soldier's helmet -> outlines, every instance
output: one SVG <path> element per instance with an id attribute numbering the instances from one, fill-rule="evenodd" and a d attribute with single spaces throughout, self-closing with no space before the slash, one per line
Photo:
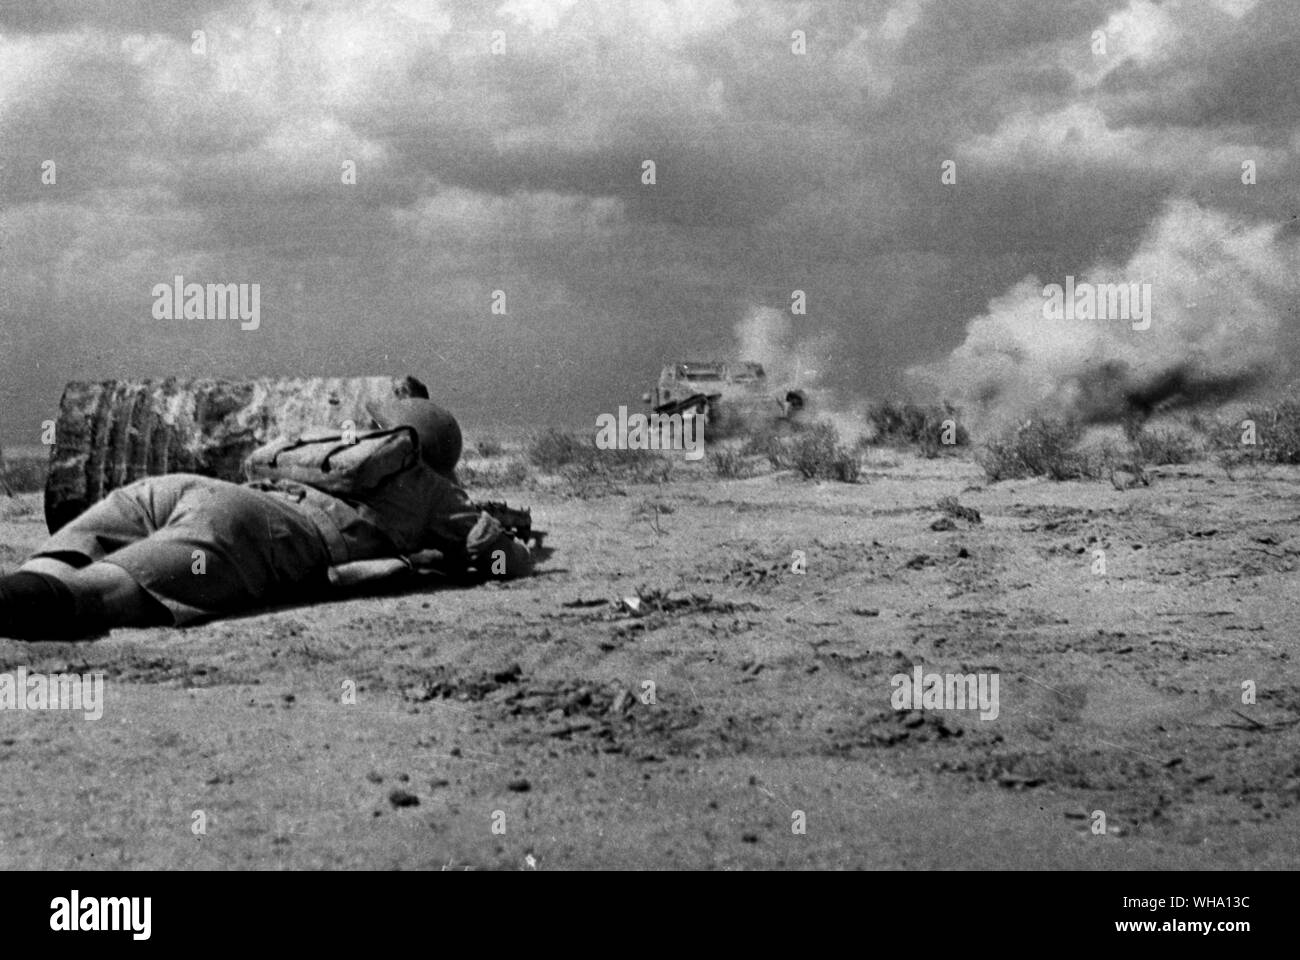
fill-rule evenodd
<path id="1" fill-rule="evenodd" d="M 393 400 L 372 414 L 380 427 L 389 429 L 401 426 L 411 426 L 418 435 L 422 460 L 431 468 L 444 476 L 452 477 L 462 452 L 463 442 L 461 430 L 457 421 L 451 413 L 429 399 L 413 397 Z"/>

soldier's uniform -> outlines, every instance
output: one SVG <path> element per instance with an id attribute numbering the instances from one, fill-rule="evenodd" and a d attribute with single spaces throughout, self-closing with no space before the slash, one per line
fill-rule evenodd
<path id="1" fill-rule="evenodd" d="M 168 609 L 177 625 L 301 597 L 324 588 L 329 567 L 358 560 L 406 555 L 428 548 L 440 550 L 450 565 L 490 567 L 493 550 L 502 550 L 507 576 L 526 574 L 531 566 L 527 550 L 474 510 L 466 493 L 421 463 L 395 476 L 365 502 L 350 503 L 300 484 L 274 480 L 240 484 L 184 473 L 146 478 L 114 491 L 51 536 L 34 555 L 108 562 L 125 570 L 141 588 Z"/>
<path id="2" fill-rule="evenodd" d="M 461 447 L 459 428 L 445 410 L 417 406 L 400 408 L 394 423 L 406 422 L 419 430 L 422 460 L 392 476 L 363 498 L 344 500 L 303 484 L 280 480 L 261 480 L 240 484 L 189 474 L 148 477 L 116 490 L 52 535 L 33 556 L 47 556 L 80 566 L 90 562 L 107 562 L 123 569 L 180 624 L 299 598 L 326 587 L 329 568 L 355 561 L 408 555 L 426 549 L 440 550 L 449 569 L 473 567 L 509 577 L 531 573 L 532 555 L 491 517 L 475 511 L 467 493 L 451 480 Z"/>

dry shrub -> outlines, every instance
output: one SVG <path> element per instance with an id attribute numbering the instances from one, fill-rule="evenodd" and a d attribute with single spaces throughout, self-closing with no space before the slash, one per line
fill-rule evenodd
<path id="1" fill-rule="evenodd" d="M 527 454 L 529 461 L 547 473 L 556 473 L 560 468 L 584 459 L 588 459 L 595 450 L 594 443 L 586 442 L 581 438 L 573 434 L 550 428 L 532 439 L 528 445 Z"/>
<path id="2" fill-rule="evenodd" d="M 593 438 L 584 442 L 580 442 L 557 472 L 566 480 L 572 494 L 582 498 L 612 493 L 618 495 L 625 493 L 622 484 L 661 484 L 671 479 L 673 468 L 671 456 L 652 450 L 601 449 L 596 446 Z M 681 456 L 681 451 L 674 451 L 672 456 Z"/>
<path id="3" fill-rule="evenodd" d="M 457 475 L 461 485 L 467 488 L 476 487 L 517 487 L 529 485 L 532 475 L 528 465 L 519 459 L 512 459 L 484 468 L 476 468 L 463 464 L 457 467 Z"/>
<path id="4" fill-rule="evenodd" d="M 977 459 L 990 481 L 1037 476 L 1045 476 L 1057 481 L 1097 475 L 1098 466 L 1075 449 L 1083 435 L 1083 428 L 1076 419 L 1045 417 L 1028 421 L 996 438 L 986 442 Z"/>
<path id="5" fill-rule="evenodd" d="M 36 492 L 44 490 L 48 466 L 48 457 L 17 457 L 13 459 L 6 459 L 0 456 L 0 491 L 6 490 L 13 494 Z"/>
<path id="6" fill-rule="evenodd" d="M 504 446 L 499 440 L 494 437 L 485 437 L 477 442 L 476 448 L 481 457 L 487 458 L 491 458 L 499 456 L 504 452 Z"/>
<path id="7" fill-rule="evenodd" d="M 787 441 L 791 465 L 806 479 L 825 479 L 848 483 L 856 483 L 860 476 L 860 465 L 858 454 L 842 446 L 838 432 L 831 424 L 817 423 Z"/>
<path id="8" fill-rule="evenodd" d="M 1196 443 L 1190 435 L 1180 430 L 1164 428 L 1140 429 L 1130 437 L 1134 458 L 1138 463 L 1152 466 L 1185 464 L 1193 462 L 1199 457 L 1199 451 Z"/>
<path id="9" fill-rule="evenodd" d="M 739 450 L 741 457 L 761 457 L 767 460 L 774 470 L 782 470 L 791 468 L 789 438 L 771 428 L 758 431 L 749 436 Z"/>
<path id="10" fill-rule="evenodd" d="M 1259 472 L 1269 464 L 1300 464 L 1300 395 L 1293 386 L 1286 396 L 1272 403 L 1255 405 L 1229 420 L 1222 415 L 1212 418 L 1192 417 L 1192 426 L 1204 434 L 1207 449 L 1213 452 L 1213 458 L 1225 471 L 1231 479 L 1235 479 L 1234 470 L 1248 466 Z M 1255 444 L 1244 442 L 1248 431 L 1245 420 L 1254 424 Z"/>
<path id="11" fill-rule="evenodd" d="M 1291 395 L 1273 404 L 1250 408 L 1243 419 L 1254 420 L 1260 461 L 1273 464 L 1300 464 L 1300 395 Z M 1239 446 L 1242 432 L 1239 421 L 1236 433 Z"/>
<path id="12" fill-rule="evenodd" d="M 944 451 L 967 446 L 970 442 L 969 433 L 961 423 L 958 409 L 951 404 L 935 405 L 922 405 L 892 401 L 884 401 L 868 407 L 866 419 L 875 430 L 869 444 L 899 447 L 919 447 L 927 458 L 934 458 Z M 942 444 L 945 421 L 954 421 L 953 444 Z"/>
<path id="13" fill-rule="evenodd" d="M 1286 396 L 1270 404 L 1256 404 L 1230 420 L 1220 416 L 1208 422 L 1198 417 L 1193 419 L 1193 424 L 1201 427 L 1210 449 L 1222 452 L 1217 460 L 1234 465 L 1249 463 L 1264 464 L 1300 464 L 1300 394 L 1294 386 Z M 1255 445 L 1242 442 L 1248 430 L 1242 423 L 1248 420 L 1254 424 Z"/>
<path id="14" fill-rule="evenodd" d="M 709 461 L 715 475 L 722 479 L 739 479 L 751 476 L 752 472 L 748 458 L 740 452 L 729 449 L 715 447 L 709 451 L 708 456 Z"/>

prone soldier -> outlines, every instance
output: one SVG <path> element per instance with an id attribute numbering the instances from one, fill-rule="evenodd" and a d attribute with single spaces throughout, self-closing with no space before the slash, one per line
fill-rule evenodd
<path id="1" fill-rule="evenodd" d="M 91 638 L 112 627 L 130 625 L 183 625 L 267 605 L 315 598 L 332 583 L 355 583 L 409 564 L 412 556 L 438 556 L 444 570 L 504 578 L 528 575 L 533 569 L 533 553 L 486 510 L 478 510 L 454 477 L 463 442 L 455 417 L 428 399 L 410 398 L 394 401 L 374 418 L 387 432 L 412 434 L 417 455 L 356 491 L 287 478 L 269 469 L 243 485 L 188 473 L 148 477 L 113 492 L 52 535 L 17 573 L 0 578 L 0 636 L 26 640 Z"/>

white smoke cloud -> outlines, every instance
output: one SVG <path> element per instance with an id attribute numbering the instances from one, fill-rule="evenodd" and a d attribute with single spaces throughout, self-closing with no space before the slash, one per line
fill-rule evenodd
<path id="1" fill-rule="evenodd" d="M 1217 399 L 1287 371 L 1282 315 L 1296 297 L 1300 244 L 1280 237 L 1281 225 L 1254 223 L 1183 200 L 1171 201 L 1126 265 L 1098 264 L 1076 278 L 1077 282 L 1151 284 L 1152 308 L 1150 327 L 1141 331 L 1125 320 L 1045 320 L 1043 286 L 1065 282 L 1066 277 L 1027 277 L 989 304 L 988 312 L 968 322 L 966 339 L 945 361 L 908 370 L 911 386 L 930 397 L 950 399 L 962 406 L 975 430 L 998 429 L 1045 407 L 1097 419 L 1110 419 L 1167 398 L 1178 404 Z"/>
<path id="2" fill-rule="evenodd" d="M 815 420 L 833 424 L 843 439 L 853 441 L 865 431 L 865 400 L 858 398 L 847 400 L 825 386 L 826 370 L 835 354 L 837 343 L 835 336 L 829 333 L 802 333 L 801 326 L 813 323 L 805 316 L 795 316 L 787 310 L 754 305 L 734 327 L 736 344 L 734 360 L 757 361 L 763 365 L 771 392 L 777 394 L 796 389 L 804 395 L 806 405 L 799 419 L 804 422 Z"/>
<path id="3" fill-rule="evenodd" d="M 828 335 L 799 335 L 798 324 L 809 324 L 808 317 L 792 315 L 789 311 L 763 306 L 751 306 L 743 318 L 735 325 L 736 359 L 762 363 L 771 386 L 809 389 L 816 388 L 823 376 L 822 369 L 831 356 L 834 347 Z"/>

